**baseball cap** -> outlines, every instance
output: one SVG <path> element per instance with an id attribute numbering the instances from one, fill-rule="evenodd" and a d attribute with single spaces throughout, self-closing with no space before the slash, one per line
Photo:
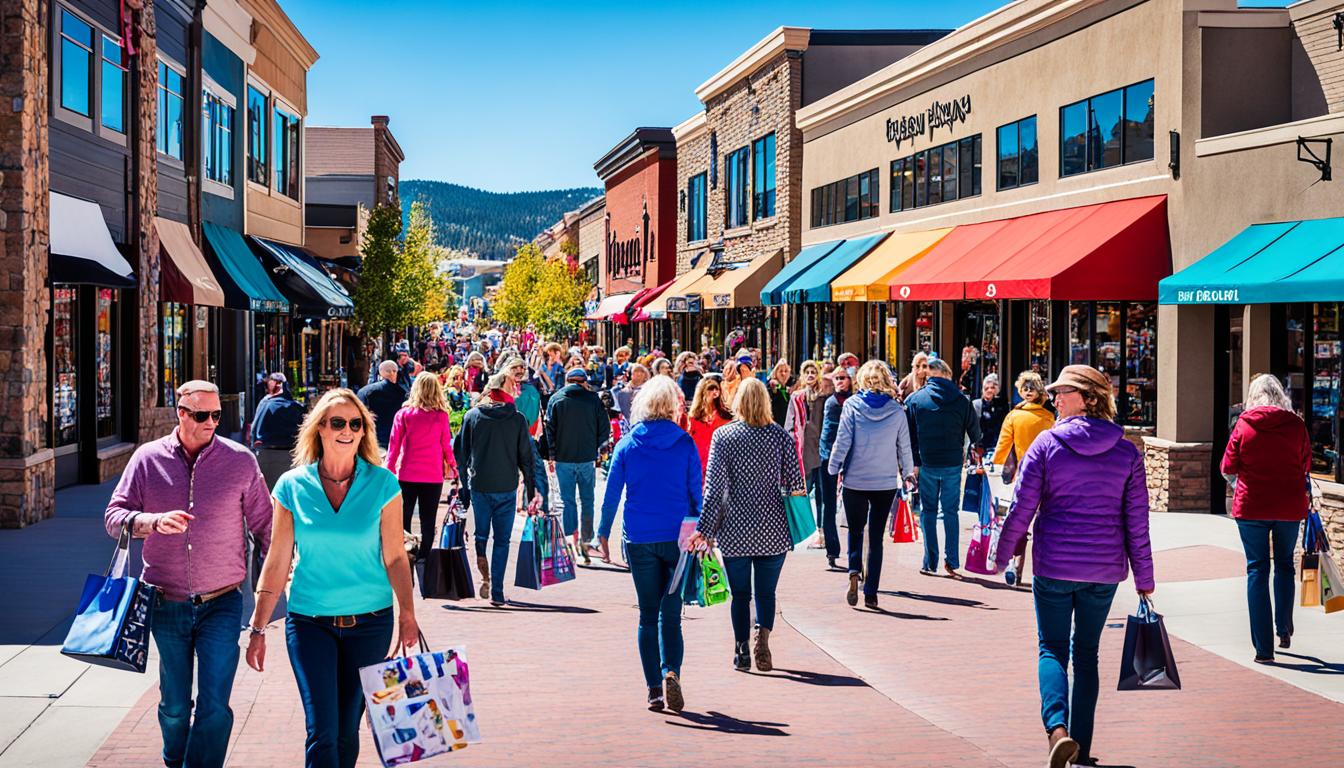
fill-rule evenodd
<path id="1" fill-rule="evenodd" d="M 575 367 L 568 370 L 565 377 L 566 380 L 585 380 L 587 377 L 587 372 L 582 368 Z"/>
<path id="2" fill-rule="evenodd" d="M 283 384 L 287 383 L 287 378 L 283 373 L 279 372 L 272 372 L 266 379 L 277 382 Z"/>

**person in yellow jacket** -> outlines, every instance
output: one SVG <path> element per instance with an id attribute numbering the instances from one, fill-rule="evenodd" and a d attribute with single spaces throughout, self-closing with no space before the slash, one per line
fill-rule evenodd
<path id="1" fill-rule="evenodd" d="M 1007 463 L 1010 453 L 1014 455 L 1016 464 L 1021 461 L 1037 436 L 1053 427 L 1055 420 L 1053 412 L 1047 408 L 1048 398 L 1041 375 L 1033 371 L 1025 371 L 1018 376 L 1015 386 L 1022 401 L 1011 410 L 1004 419 L 992 462 L 1002 468 Z M 1011 585 L 1015 585 L 1024 567 L 1026 548 L 1025 537 L 1014 554 L 1014 559 L 1005 573 L 1005 579 Z"/>

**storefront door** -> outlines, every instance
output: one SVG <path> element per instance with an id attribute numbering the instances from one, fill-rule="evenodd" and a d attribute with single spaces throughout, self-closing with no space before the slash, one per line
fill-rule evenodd
<path id="1" fill-rule="evenodd" d="M 959 302 L 956 307 L 957 342 L 961 343 L 959 360 L 952 361 L 959 386 L 973 397 L 978 397 L 981 389 L 981 383 L 986 375 L 999 372 L 1002 323 L 999 304 L 995 302 Z"/>

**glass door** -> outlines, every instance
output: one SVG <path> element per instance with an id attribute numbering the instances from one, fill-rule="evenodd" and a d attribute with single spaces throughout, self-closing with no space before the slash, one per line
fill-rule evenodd
<path id="1" fill-rule="evenodd" d="M 1340 304 L 1324 303 L 1314 305 L 1315 323 L 1312 346 L 1312 375 L 1310 432 L 1312 444 L 1312 472 L 1333 480 L 1339 473 L 1339 430 L 1341 365 Z"/>

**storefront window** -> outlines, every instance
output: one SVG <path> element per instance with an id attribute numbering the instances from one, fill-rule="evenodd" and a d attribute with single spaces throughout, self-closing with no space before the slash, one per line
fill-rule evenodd
<path id="1" fill-rule="evenodd" d="M 1119 405 L 1120 399 L 1121 373 L 1122 363 L 1122 315 L 1120 302 L 1096 302 L 1094 333 L 1096 351 L 1095 366 L 1111 380 L 1112 393 Z"/>
<path id="2" fill-rule="evenodd" d="M 933 352 L 935 343 L 937 304 L 933 302 L 918 302 L 915 306 L 915 330 L 914 345 L 915 351 L 921 351 L 926 353 Z"/>
<path id="3" fill-rule="evenodd" d="M 1090 304 L 1086 302 L 1071 302 L 1069 306 L 1070 326 L 1069 332 L 1070 344 L 1069 364 L 1090 364 L 1091 352 L 1091 343 L 1090 328 L 1088 320 L 1090 313 Z"/>
<path id="4" fill-rule="evenodd" d="M 1314 321 L 1310 432 L 1312 444 L 1312 472 L 1334 478 L 1338 473 L 1341 355 L 1340 303 L 1314 304 Z"/>
<path id="5" fill-rule="evenodd" d="M 78 289 L 73 287 L 58 287 L 53 290 L 52 329 L 53 343 L 53 415 L 55 434 L 55 443 L 57 447 L 75 444 L 78 440 L 77 359 L 78 320 L 79 316 Z"/>
<path id="6" fill-rule="evenodd" d="M 117 336 L 117 291 L 109 288 L 98 288 L 97 293 L 96 314 L 95 318 L 96 326 L 94 369 L 96 380 L 96 438 L 113 437 L 118 434 L 115 402 L 117 367 L 116 362 L 117 350 L 115 341 Z"/>
<path id="7" fill-rule="evenodd" d="M 1051 310 L 1049 302 L 1045 300 L 1034 300 L 1029 303 L 1029 368 L 1040 375 L 1047 381 L 1051 378 L 1050 363 Z"/>
<path id="8" fill-rule="evenodd" d="M 160 402 L 164 406 L 171 407 L 176 405 L 176 391 L 188 378 L 187 369 L 189 336 L 188 325 L 188 306 L 180 303 L 165 302 L 160 304 L 160 360 L 161 382 Z"/>
<path id="9" fill-rule="evenodd" d="M 1157 306 L 1152 303 L 1132 303 L 1127 305 L 1125 353 L 1126 369 L 1126 387 L 1122 418 L 1126 423 L 1152 425 L 1156 424 L 1157 392 Z"/>
<path id="10" fill-rule="evenodd" d="M 1306 341 L 1306 321 L 1304 308 L 1300 305 L 1288 306 L 1285 319 L 1284 382 L 1294 409 L 1299 415 L 1306 415 L 1305 406 L 1305 387 L 1306 365 L 1305 347 Z"/>

